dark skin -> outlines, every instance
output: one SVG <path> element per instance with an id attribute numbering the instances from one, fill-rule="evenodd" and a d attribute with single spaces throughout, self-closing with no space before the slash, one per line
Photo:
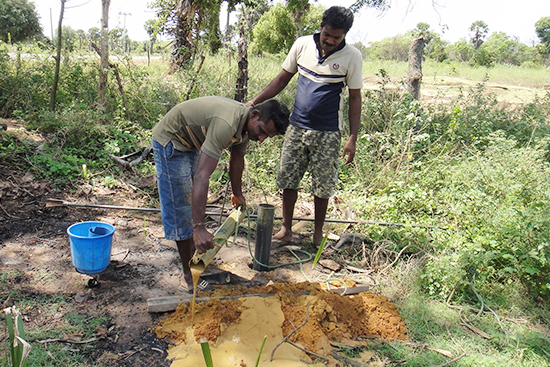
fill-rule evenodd
<path id="1" fill-rule="evenodd" d="M 349 89 L 349 110 L 348 117 L 350 130 L 350 134 L 348 140 L 344 146 L 341 157 L 345 159 L 344 165 L 348 165 L 353 161 L 356 150 L 356 143 L 358 131 L 360 125 L 361 109 L 361 93 L 360 89 Z M 293 236 L 292 227 L 292 223 L 293 213 L 298 194 L 298 190 L 286 189 L 283 192 L 283 221 L 281 229 L 272 238 L 286 242 L 290 242 Z M 288 84 L 295 74 L 287 71 L 283 69 L 268 85 L 266 88 L 250 101 L 246 104 L 249 106 L 257 104 L 274 97 L 282 91 Z M 322 23 L 320 30 L 320 41 L 318 48 L 321 56 L 325 56 L 338 47 L 345 38 L 346 34 L 343 29 L 337 29 Z M 323 230 L 329 198 L 321 198 L 314 195 L 315 215 L 313 243 L 319 246 L 323 238 Z"/>
<path id="2" fill-rule="evenodd" d="M 206 206 L 208 193 L 209 180 L 219 161 L 202 152 L 201 151 L 195 175 L 193 179 L 192 202 L 192 217 L 194 225 L 193 232 L 193 237 L 182 241 L 176 241 L 183 268 L 184 280 L 190 290 L 193 288 L 192 276 L 189 267 L 189 263 L 196 249 L 197 253 L 203 253 L 214 247 L 212 240 L 213 236 L 204 226 Z M 232 152 L 230 156 L 229 176 L 233 192 L 232 199 L 232 203 L 236 206 L 246 207 L 246 200 L 242 192 L 242 175 L 244 168 L 244 155 Z M 266 138 L 279 135 L 272 120 L 266 123 L 259 120 L 261 113 L 257 110 L 252 110 L 249 114 L 244 130 L 248 133 L 249 139 L 254 141 L 263 142 Z"/>

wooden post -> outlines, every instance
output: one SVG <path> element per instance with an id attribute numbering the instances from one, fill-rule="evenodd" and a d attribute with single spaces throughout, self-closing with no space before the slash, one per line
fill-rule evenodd
<path id="1" fill-rule="evenodd" d="M 50 111 L 54 111 L 56 106 L 56 97 L 58 86 L 59 77 L 60 69 L 61 53 L 62 41 L 62 23 L 64 14 L 65 2 L 67 0 L 61 0 L 61 9 L 58 26 L 57 52 L 55 60 L 56 60 L 54 78 L 51 92 L 50 107 Z M 18 54 L 18 62 L 19 60 L 19 52 Z"/>
<path id="2" fill-rule="evenodd" d="M 106 108 L 107 94 L 108 71 L 109 63 L 109 45 L 108 24 L 109 14 L 110 0 L 102 0 L 102 7 L 101 30 L 101 39 L 100 68 L 98 93 L 99 97 L 99 104 L 102 108 Z"/>
<path id="3" fill-rule="evenodd" d="M 414 99 L 419 99 L 422 79 L 422 63 L 423 51 L 425 44 L 423 37 L 419 37 L 411 42 L 409 52 L 408 84 L 408 90 Z"/>
<path id="4" fill-rule="evenodd" d="M 236 85 L 235 95 L 234 99 L 240 102 L 244 102 L 247 100 L 248 88 L 248 57 L 247 50 L 248 48 L 247 33 L 250 28 L 249 13 L 245 4 L 242 5 L 243 20 L 240 25 L 239 30 L 240 38 L 238 42 L 238 73 Z"/>

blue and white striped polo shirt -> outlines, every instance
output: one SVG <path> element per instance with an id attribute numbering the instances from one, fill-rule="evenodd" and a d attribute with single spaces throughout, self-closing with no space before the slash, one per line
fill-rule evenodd
<path id="1" fill-rule="evenodd" d="M 362 89 L 362 57 L 360 51 L 351 45 L 346 45 L 345 40 L 329 55 L 322 57 L 317 47 L 320 35 L 316 34 L 301 37 L 296 40 L 282 66 L 284 70 L 294 74 L 299 73 L 298 83 L 294 106 L 290 121 L 294 125 L 303 128 L 324 131 L 334 131 L 341 130 L 344 124 L 343 111 L 343 95 L 346 84 L 351 89 Z"/>

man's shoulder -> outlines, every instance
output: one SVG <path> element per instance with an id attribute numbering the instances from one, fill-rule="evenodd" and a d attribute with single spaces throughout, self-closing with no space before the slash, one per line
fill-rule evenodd
<path id="1" fill-rule="evenodd" d="M 346 43 L 346 45 L 344 49 L 345 50 L 348 52 L 354 56 L 352 57 L 358 57 L 362 58 L 362 54 L 361 52 L 356 46 Z"/>
<path id="2" fill-rule="evenodd" d="M 315 42 L 313 34 L 309 34 L 311 35 L 307 35 L 301 36 L 296 39 L 294 44 L 297 46 L 303 47 L 309 45 L 315 45 Z"/>

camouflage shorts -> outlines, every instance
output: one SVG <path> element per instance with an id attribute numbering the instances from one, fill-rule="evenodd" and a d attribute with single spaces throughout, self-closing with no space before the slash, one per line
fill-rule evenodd
<path id="1" fill-rule="evenodd" d="M 291 189 L 298 190 L 300 186 L 300 182 L 305 173 L 308 166 L 310 167 L 312 182 L 311 190 L 314 195 L 321 198 L 329 198 L 333 195 L 338 179 L 338 174 L 339 164 L 341 131 L 318 131 L 305 129 L 290 125 L 286 133 L 278 168 L 277 181 L 277 186 L 282 189 Z"/>

